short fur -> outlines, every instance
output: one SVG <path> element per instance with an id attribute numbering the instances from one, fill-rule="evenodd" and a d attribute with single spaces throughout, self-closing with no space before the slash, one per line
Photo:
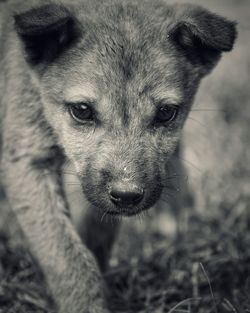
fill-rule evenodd
<path id="1" fill-rule="evenodd" d="M 1 163 L 3 183 L 10 204 L 30 244 L 30 248 L 42 267 L 60 312 L 71 313 L 88 312 L 95 313 L 107 312 L 103 298 L 102 280 L 95 261 L 88 248 L 81 241 L 70 221 L 62 181 L 62 167 L 65 161 L 73 162 L 82 185 L 82 190 L 92 206 L 93 212 L 86 222 L 85 235 L 93 237 L 92 225 L 96 220 L 96 207 L 104 213 L 131 215 L 150 208 L 160 199 L 169 175 L 168 165 L 173 157 L 180 139 L 181 131 L 191 106 L 200 81 L 217 63 L 222 53 L 232 49 L 236 35 L 235 24 L 198 6 L 190 5 L 170 5 L 160 1 L 134 0 L 85 0 L 63 1 L 54 3 L 46 1 L 25 1 L 12 0 L 1 5 L 0 85 L 2 158 Z M 109 188 L 114 183 L 136 185 L 144 190 L 143 201 L 132 207 L 117 207 L 109 198 Z M 91 102 L 97 115 L 96 125 L 79 125 L 68 115 L 67 102 Z M 153 124 L 156 109 L 163 104 L 179 106 L 178 117 L 166 126 Z M 96 235 L 94 247 L 86 240 L 87 244 L 97 256 L 103 237 L 102 233 L 109 232 L 107 245 L 110 249 L 115 234 L 102 227 Z M 108 253 L 102 252 L 99 261 L 100 265 L 105 264 Z"/>

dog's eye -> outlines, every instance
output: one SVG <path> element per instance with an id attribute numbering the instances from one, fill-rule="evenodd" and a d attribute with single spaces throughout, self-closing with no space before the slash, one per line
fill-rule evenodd
<path id="1" fill-rule="evenodd" d="M 73 119 L 80 123 L 83 123 L 87 121 L 93 121 L 94 117 L 93 111 L 90 107 L 90 106 L 84 103 L 80 103 L 76 104 L 73 104 L 69 105 L 69 112 Z"/>
<path id="2" fill-rule="evenodd" d="M 156 122 L 161 123 L 165 123 L 173 121 L 177 116 L 178 112 L 178 108 L 177 108 L 173 106 L 164 106 L 159 108 L 156 114 Z"/>

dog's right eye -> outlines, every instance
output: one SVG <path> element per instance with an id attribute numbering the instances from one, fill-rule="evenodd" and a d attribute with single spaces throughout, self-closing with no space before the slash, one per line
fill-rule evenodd
<path id="1" fill-rule="evenodd" d="M 175 120 L 178 114 L 178 108 L 174 106 L 161 106 L 156 113 L 155 122 L 159 124 L 164 124 L 169 123 Z"/>
<path id="2" fill-rule="evenodd" d="M 75 104 L 70 104 L 69 107 L 69 112 L 72 118 L 79 123 L 84 123 L 88 121 L 93 121 L 94 119 L 94 115 L 93 111 L 88 104 L 82 103 L 79 103 Z"/>

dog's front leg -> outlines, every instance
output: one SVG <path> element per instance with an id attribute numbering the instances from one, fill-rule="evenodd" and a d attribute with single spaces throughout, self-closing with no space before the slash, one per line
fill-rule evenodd
<path id="1" fill-rule="evenodd" d="M 102 272 L 105 272 L 108 268 L 109 259 L 114 241 L 118 235 L 118 231 L 120 226 L 120 221 L 104 214 L 99 213 L 96 208 L 90 207 L 87 213 L 81 222 L 79 232 L 82 239 L 88 248 L 92 251 L 95 256 L 100 268 Z"/>
<path id="2" fill-rule="evenodd" d="M 4 183 L 9 201 L 29 242 L 31 250 L 34 254 L 39 262 L 44 272 L 48 284 L 59 307 L 59 312 L 69 313 L 100 313 L 107 312 L 104 306 L 104 302 L 102 294 L 102 282 L 94 259 L 88 250 L 82 243 L 65 212 L 66 205 L 60 184 L 60 178 L 56 171 L 46 167 L 38 166 L 34 162 L 29 156 L 17 157 L 11 156 L 6 153 L 3 157 L 2 166 L 4 173 Z"/>

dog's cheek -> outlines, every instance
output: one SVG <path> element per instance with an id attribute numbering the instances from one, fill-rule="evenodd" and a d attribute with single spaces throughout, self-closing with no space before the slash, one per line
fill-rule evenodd
<path id="1" fill-rule="evenodd" d="M 157 134 L 152 138 L 151 144 L 151 148 L 150 148 L 154 153 L 154 158 L 152 159 L 156 160 L 157 164 L 155 164 L 154 169 L 154 173 L 158 173 L 159 177 L 156 179 L 160 179 L 163 184 L 166 174 L 166 166 L 170 159 L 172 158 L 181 137 L 181 129 L 176 129 L 175 131 L 171 131 L 167 129 L 161 129 L 163 130 L 159 130 Z"/>
<path id="2" fill-rule="evenodd" d="M 106 178 L 102 175 L 102 171 L 99 171 L 96 167 L 96 160 L 88 156 L 85 160 L 83 167 L 82 165 L 82 170 L 80 174 L 80 179 L 81 183 L 82 191 L 89 202 L 93 205 L 99 208 L 106 208 L 110 205 L 108 197 L 107 186 L 107 182 Z"/>
<path id="3" fill-rule="evenodd" d="M 84 189 L 87 190 L 99 190 L 99 194 L 101 191 L 105 192 L 107 181 L 107 175 L 104 174 L 107 172 L 107 165 L 105 161 L 108 158 L 105 158 L 103 149 L 101 145 L 102 140 L 102 136 L 97 135 L 99 134 L 93 133 L 88 139 L 84 141 L 83 146 L 82 144 L 83 150 L 80 158 L 78 154 L 78 160 L 76 160 L 79 168 L 78 172 Z"/>

